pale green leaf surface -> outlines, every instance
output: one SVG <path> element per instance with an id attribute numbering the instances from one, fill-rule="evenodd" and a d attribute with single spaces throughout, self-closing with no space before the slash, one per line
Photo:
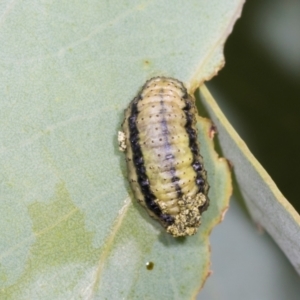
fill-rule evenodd
<path id="1" fill-rule="evenodd" d="M 278 189 L 276 185 L 271 178 L 255 158 L 230 124 L 219 108 L 215 101 L 204 85 L 200 90 L 200 96 L 214 123 L 218 129 L 220 142 L 224 155 L 232 162 L 236 178 L 250 213 L 255 222 L 267 230 L 292 263 L 298 273 L 300 273 L 300 216 Z"/>
<path id="2" fill-rule="evenodd" d="M 195 295 L 207 274 L 209 266 L 208 233 L 221 217 L 221 212 L 226 208 L 230 190 L 230 182 L 226 161 L 218 159 L 212 150 L 212 142 L 208 136 L 210 123 L 202 121 L 201 146 L 211 186 L 210 197 L 213 201 L 209 210 L 204 216 L 203 225 L 198 235 L 185 239 L 174 239 L 163 232 L 161 227 L 130 199 L 123 155 L 119 153 L 116 138 L 123 116 L 123 110 L 145 80 L 155 75 L 173 76 L 185 82 L 192 91 L 200 81 L 212 76 L 223 64 L 222 46 L 241 10 L 243 1 L 171 1 L 126 2 L 120 1 L 32 1 L 4 1 L 0 2 L 0 66 L 2 77 L 0 84 L 0 251 L 0 298 L 11 299 L 89 299 L 106 297 L 113 299 L 131 297 L 183 299 Z M 151 272 L 145 268 L 146 261 L 154 261 L 154 268 Z"/>

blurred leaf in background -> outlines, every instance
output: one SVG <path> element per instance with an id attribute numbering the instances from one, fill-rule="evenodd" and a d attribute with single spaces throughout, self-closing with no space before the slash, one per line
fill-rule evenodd
<path id="1" fill-rule="evenodd" d="M 300 90 L 300 1 L 292 1 L 269 0 L 265 1 L 253 0 L 245 3 L 242 17 L 237 23 L 225 46 L 226 65 L 219 74 L 207 84 L 227 117 L 258 159 L 270 174 L 283 193 L 299 212 L 300 206 L 297 183 L 298 171 L 300 165 L 298 136 L 300 128 L 299 108 Z M 245 213 L 238 207 L 233 199 L 225 221 L 212 232 L 212 268 L 214 276 L 210 277 L 198 299 L 262 299 L 266 300 L 299 299 L 299 277 L 291 267 L 286 259 L 266 233 L 261 234 Z"/>
<path id="2" fill-rule="evenodd" d="M 292 0 L 283 1 L 277 0 L 269 0 L 263 1 L 254 0 L 246 2 L 242 17 L 237 23 L 225 46 L 226 67 L 208 84 L 219 104 L 234 127 L 245 141 L 250 149 L 274 180 L 281 191 L 299 212 L 300 208 L 300 201 L 297 181 L 299 177 L 300 163 L 300 114 L 300 29 L 300 2 Z"/>

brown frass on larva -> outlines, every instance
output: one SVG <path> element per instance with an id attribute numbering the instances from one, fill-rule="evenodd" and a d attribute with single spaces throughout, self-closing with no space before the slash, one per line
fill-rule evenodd
<path id="1" fill-rule="evenodd" d="M 209 187 L 198 145 L 195 114 L 196 108 L 193 100 L 182 83 L 176 79 L 163 77 L 155 77 L 146 82 L 139 94 L 133 100 L 125 112 L 125 119 L 122 126 L 124 132 L 119 132 L 119 145 L 121 150 L 126 152 L 126 157 L 129 179 L 136 198 L 147 210 L 149 214 L 163 225 L 169 233 L 175 237 L 195 234 L 201 222 L 201 213 L 207 209 L 209 202 L 207 195 Z"/>

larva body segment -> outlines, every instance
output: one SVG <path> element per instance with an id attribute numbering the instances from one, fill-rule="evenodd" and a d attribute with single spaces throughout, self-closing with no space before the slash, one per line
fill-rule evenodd
<path id="1" fill-rule="evenodd" d="M 201 222 L 201 213 L 208 207 L 209 201 L 207 196 L 209 187 L 206 178 L 206 172 L 203 167 L 203 163 L 197 140 L 196 121 L 195 116 L 196 110 L 194 101 L 188 94 L 183 84 L 176 79 L 163 77 L 155 77 L 146 82 L 139 94 L 131 102 L 125 112 L 125 119 L 122 126 L 124 133 L 119 132 L 119 141 L 120 149 L 126 152 L 126 156 L 129 179 L 136 198 L 147 210 L 150 215 L 161 223 L 169 233 L 175 237 L 195 234 Z"/>

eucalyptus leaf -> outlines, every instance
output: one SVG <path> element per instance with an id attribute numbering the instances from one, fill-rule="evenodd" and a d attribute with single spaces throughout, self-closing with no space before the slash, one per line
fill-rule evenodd
<path id="1" fill-rule="evenodd" d="M 203 103 L 214 123 L 218 127 L 220 145 L 224 154 L 232 163 L 236 177 L 238 183 L 250 213 L 254 221 L 260 226 L 266 229 L 289 259 L 300 275 L 300 217 L 297 212 L 279 190 L 271 178 L 255 158 L 246 145 L 238 135 L 221 111 L 213 98 L 205 86 L 200 87 L 200 97 Z"/>
<path id="2" fill-rule="evenodd" d="M 173 239 L 137 205 L 131 194 L 126 177 L 124 158 L 118 151 L 117 132 L 122 121 L 124 109 L 147 78 L 158 75 L 171 76 L 183 81 L 192 92 L 202 81 L 213 76 L 223 64 L 223 44 L 241 10 L 244 1 L 233 0 L 219 1 L 215 0 L 173 1 L 44 1 L 40 2 L 32 0 L 21 2 L 5 0 L 0 5 L 0 68 L 2 76 L 0 83 L 0 260 L 0 299 L 139 299 L 149 298 L 182 299 L 194 297 L 208 275 L 210 258 L 208 236 L 214 225 L 222 219 L 231 191 L 231 181 L 226 160 L 218 158 L 213 149 L 210 121 L 199 121 L 201 148 L 211 187 L 210 194 L 211 206 L 204 215 L 202 227 L 197 235 L 184 239 Z M 151 262 L 155 264 L 151 272 L 145 265 Z"/>

